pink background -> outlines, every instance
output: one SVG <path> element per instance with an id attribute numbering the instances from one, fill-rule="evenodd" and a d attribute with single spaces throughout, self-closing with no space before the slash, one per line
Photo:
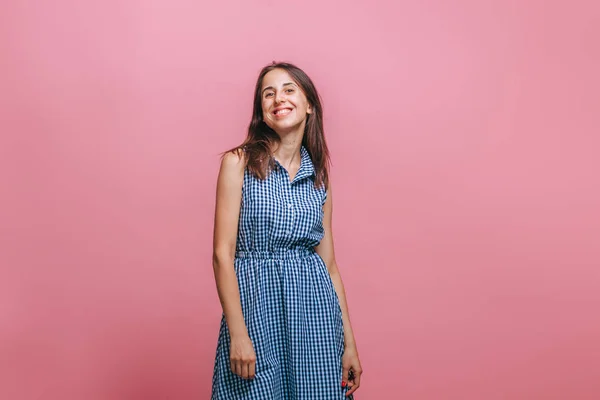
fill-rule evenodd
<path id="1" fill-rule="evenodd" d="M 327 1 L 277 2 L 272 0 L 223 2 L 167 0 L 71 1 L 4 1 L 0 7 L 0 398 L 8 400 L 188 400 L 209 398 L 220 311 L 211 266 L 212 225 L 218 153 L 242 141 L 250 117 L 253 85 L 260 68 L 274 59 L 295 62 L 313 78 L 324 99 L 326 132 L 332 152 L 335 201 L 334 226 L 338 261 L 342 271 L 365 373 L 357 399 L 465 400 L 598 399 L 600 395 L 600 78 L 600 8 L 595 1 Z"/>

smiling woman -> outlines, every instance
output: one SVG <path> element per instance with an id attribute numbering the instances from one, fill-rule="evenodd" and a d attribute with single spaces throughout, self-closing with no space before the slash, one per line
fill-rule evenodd
<path id="1" fill-rule="evenodd" d="M 335 260 L 331 227 L 332 199 L 328 174 L 329 156 L 323 130 L 322 106 L 314 84 L 302 70 L 289 63 L 274 63 L 262 69 L 256 84 L 253 115 L 245 142 L 224 154 L 217 183 L 217 199 L 215 215 L 213 264 L 218 292 L 223 310 L 213 376 L 212 399 L 350 399 L 360 385 L 362 371 L 347 308 L 343 283 Z"/>
<path id="2" fill-rule="evenodd" d="M 307 115 L 312 113 L 311 107 L 307 100 L 305 95 L 302 93 L 294 82 L 284 82 L 278 90 L 272 86 L 267 86 L 263 91 L 263 107 L 266 116 L 265 123 L 274 130 L 293 129 L 304 121 Z M 272 71 L 269 77 L 271 80 L 284 81 L 289 78 L 288 74 L 283 70 L 276 69 Z M 291 114 L 296 109 L 295 117 L 285 118 Z"/>

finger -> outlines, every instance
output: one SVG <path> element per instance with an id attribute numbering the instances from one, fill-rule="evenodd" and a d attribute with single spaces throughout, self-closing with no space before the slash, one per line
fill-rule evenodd
<path id="1" fill-rule="evenodd" d="M 350 389 L 346 394 L 348 396 L 355 392 L 360 386 L 360 377 L 361 373 L 356 373 L 354 379 L 353 378 L 353 383 L 354 383 Z"/>
<path id="2" fill-rule="evenodd" d="M 347 367 L 343 367 L 342 376 L 342 381 L 341 383 L 342 387 L 346 387 L 348 385 L 349 381 L 348 377 L 349 373 L 349 368 Z"/>
<path id="3" fill-rule="evenodd" d="M 235 374 L 239 376 L 242 376 L 242 367 L 241 362 L 237 361 L 235 365 Z"/>
<path id="4" fill-rule="evenodd" d="M 359 387 L 359 385 L 358 384 L 353 386 L 347 391 L 346 396 L 351 396 Z"/>
<path id="5" fill-rule="evenodd" d="M 354 371 L 352 367 L 350 367 L 348 371 L 347 381 L 347 388 L 348 390 L 351 389 L 354 384 L 354 375 L 355 377 Z"/>
<path id="6" fill-rule="evenodd" d="M 249 367 L 247 363 L 243 363 L 242 366 L 242 378 L 244 379 L 248 379 L 249 373 Z"/>
<path id="7" fill-rule="evenodd" d="M 256 362 L 254 361 L 249 364 L 249 379 L 254 379 L 255 376 L 255 372 Z"/>

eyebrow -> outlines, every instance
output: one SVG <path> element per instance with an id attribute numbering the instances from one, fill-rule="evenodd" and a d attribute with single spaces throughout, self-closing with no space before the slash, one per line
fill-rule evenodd
<path id="1" fill-rule="evenodd" d="M 260 92 L 263 93 L 267 90 L 270 89 L 275 89 L 271 86 L 267 86 L 269 87 L 266 87 Z M 295 83 L 293 82 L 288 82 L 281 85 L 284 86 L 295 85 Z"/>

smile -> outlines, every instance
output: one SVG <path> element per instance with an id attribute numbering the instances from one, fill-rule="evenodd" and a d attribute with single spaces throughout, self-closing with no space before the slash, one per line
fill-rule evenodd
<path id="1" fill-rule="evenodd" d="M 274 112 L 274 115 L 279 116 L 284 116 L 290 113 L 293 110 L 285 108 L 287 109 L 281 109 Z"/>

